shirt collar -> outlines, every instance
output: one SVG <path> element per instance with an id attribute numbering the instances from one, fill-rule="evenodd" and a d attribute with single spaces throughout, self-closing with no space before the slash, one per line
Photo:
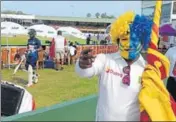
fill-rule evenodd
<path id="1" fill-rule="evenodd" d="M 135 65 L 136 64 L 142 66 L 140 67 L 145 67 L 146 63 L 146 62 L 141 54 L 140 54 L 139 58 L 131 65 Z M 125 60 L 121 57 L 119 50 L 118 52 L 113 54 L 113 59 L 118 60 L 120 60 L 118 59 L 122 60 L 127 64 Z"/>

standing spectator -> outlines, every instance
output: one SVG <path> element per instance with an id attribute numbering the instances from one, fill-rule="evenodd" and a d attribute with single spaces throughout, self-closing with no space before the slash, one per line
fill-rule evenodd
<path id="1" fill-rule="evenodd" d="M 169 49 L 166 53 L 165 55 L 167 56 L 170 62 L 170 75 L 167 81 L 167 88 L 170 93 L 173 97 L 176 102 L 176 46 L 173 47 L 169 48 Z"/>
<path id="2" fill-rule="evenodd" d="M 100 37 L 99 34 L 97 34 L 97 38 L 98 42 Z"/>
<path id="3" fill-rule="evenodd" d="M 91 40 L 91 35 L 89 34 L 86 41 L 86 44 L 89 45 Z"/>
<path id="4" fill-rule="evenodd" d="M 18 64 L 20 62 L 21 58 L 19 51 L 19 50 L 18 48 L 14 57 L 15 64 L 16 62 Z"/>
<path id="5" fill-rule="evenodd" d="M 65 49 L 66 43 L 67 43 L 65 38 L 62 36 L 62 32 L 60 30 L 59 32 L 58 30 L 57 35 L 58 36 L 54 37 L 55 49 L 55 58 L 56 68 L 55 66 L 56 71 L 61 70 L 63 70 L 64 59 Z"/>
<path id="6" fill-rule="evenodd" d="M 70 54 L 69 52 L 71 59 L 71 64 L 73 64 L 75 60 L 76 50 L 76 46 L 75 44 L 74 46 L 72 41 L 69 46 L 69 50 Z"/>

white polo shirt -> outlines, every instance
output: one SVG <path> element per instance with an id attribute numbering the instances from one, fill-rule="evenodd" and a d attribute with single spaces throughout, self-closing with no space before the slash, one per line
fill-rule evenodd
<path id="1" fill-rule="evenodd" d="M 55 37 L 54 36 L 55 46 L 56 51 L 58 49 L 63 49 L 64 51 L 65 44 L 66 42 L 64 41 L 66 41 L 64 37 L 59 35 Z"/>
<path id="2" fill-rule="evenodd" d="M 115 53 L 113 54 L 107 54 L 109 55 L 101 54 L 97 55 L 92 67 L 87 69 L 81 69 L 79 66 L 78 61 L 77 61 L 75 69 L 78 74 L 83 77 L 91 77 L 95 75 L 99 75 L 99 93 L 97 106 L 96 115 L 96 121 L 139 121 L 140 119 L 140 113 L 138 99 L 138 95 L 141 86 L 140 81 L 141 76 L 144 70 L 145 65 L 145 61 L 141 55 L 138 60 L 131 65 L 130 77 L 131 81 L 130 86 L 125 85 L 122 83 L 122 79 L 125 75 L 123 72 L 123 67 L 127 66 L 127 64 L 125 60 L 121 57 L 119 53 Z"/>
<path id="3" fill-rule="evenodd" d="M 176 77 L 176 46 L 173 47 L 168 49 L 168 50 L 165 55 L 166 55 L 170 62 L 170 76 L 172 77 Z"/>

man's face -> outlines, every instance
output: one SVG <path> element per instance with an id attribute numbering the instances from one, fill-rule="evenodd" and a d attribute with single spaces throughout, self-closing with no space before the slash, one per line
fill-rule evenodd
<path id="1" fill-rule="evenodd" d="M 29 38 L 34 38 L 36 33 L 34 30 L 31 30 L 28 32 Z"/>
<path id="2" fill-rule="evenodd" d="M 28 34 L 29 36 L 29 38 L 34 38 L 36 36 L 33 34 Z"/>
<path id="3" fill-rule="evenodd" d="M 123 37 L 121 37 L 119 45 L 120 51 L 121 56 L 126 59 L 134 60 L 135 59 L 139 56 L 142 46 L 139 40 L 138 41 L 135 35 L 131 35 L 129 34 Z"/>

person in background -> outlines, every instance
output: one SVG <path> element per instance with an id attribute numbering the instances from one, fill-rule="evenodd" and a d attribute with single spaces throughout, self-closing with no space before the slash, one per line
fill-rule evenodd
<path id="1" fill-rule="evenodd" d="M 19 50 L 18 48 L 14 57 L 15 64 L 16 66 L 20 65 L 19 68 L 20 70 L 21 68 L 21 67 L 20 63 L 22 59 L 21 55 L 20 54 Z"/>
<path id="2" fill-rule="evenodd" d="M 71 62 L 70 60 L 71 64 L 76 63 L 74 62 L 75 60 L 75 56 L 77 52 L 76 51 L 76 47 L 77 49 L 76 45 L 73 45 L 73 42 L 71 42 L 68 48 L 70 49 L 68 49 L 69 51 L 70 56 Z"/>
<path id="3" fill-rule="evenodd" d="M 69 45 L 71 41 L 68 41 L 67 45 Z"/>
<path id="4" fill-rule="evenodd" d="M 19 50 L 18 48 L 14 57 L 14 61 L 18 64 L 20 62 L 21 58 L 19 51 Z"/>
<path id="5" fill-rule="evenodd" d="M 171 95 L 174 99 L 176 102 L 176 46 L 169 48 L 165 55 L 169 59 L 170 63 L 170 75 L 167 81 L 167 88 Z"/>
<path id="6" fill-rule="evenodd" d="M 91 37 L 91 35 L 89 34 L 86 40 L 86 44 L 89 45 L 90 45 Z"/>
<path id="7" fill-rule="evenodd" d="M 56 71 L 63 70 L 64 59 L 65 51 L 65 47 L 67 44 L 66 38 L 62 36 L 62 31 L 58 31 L 57 34 L 57 36 L 53 38 L 55 45 L 55 58 L 56 68 L 55 66 Z"/>
<path id="8" fill-rule="evenodd" d="M 99 32 L 97 35 L 97 39 L 99 42 L 100 37 Z"/>
<path id="9" fill-rule="evenodd" d="M 36 31 L 34 29 L 30 29 L 28 33 L 29 37 L 27 45 L 26 63 L 25 65 L 26 69 L 27 71 L 28 69 L 28 82 L 27 87 L 29 87 L 33 85 L 33 83 L 37 83 L 38 81 L 38 75 L 35 70 L 37 61 L 38 59 L 38 52 L 42 50 L 41 42 L 38 38 L 34 37 L 36 36 Z"/>
<path id="10" fill-rule="evenodd" d="M 75 40 L 75 45 L 79 45 L 80 44 L 76 41 Z"/>
<path id="11" fill-rule="evenodd" d="M 44 52 L 45 50 L 44 54 L 45 60 L 49 60 L 49 48 L 45 47 Z"/>

